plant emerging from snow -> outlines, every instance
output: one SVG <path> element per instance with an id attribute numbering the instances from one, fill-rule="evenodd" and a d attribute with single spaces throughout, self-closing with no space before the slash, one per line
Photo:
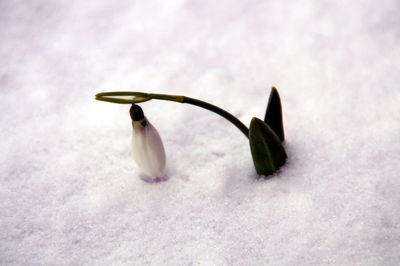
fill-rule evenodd
<path id="1" fill-rule="evenodd" d="M 283 146 L 284 136 L 281 102 L 277 89 L 273 87 L 270 93 L 267 110 L 263 121 L 253 116 L 249 129 L 238 119 L 228 112 L 212 104 L 196 99 L 184 96 L 135 92 L 104 92 L 95 95 L 97 100 L 123 104 L 131 104 L 130 112 L 133 128 L 133 137 L 132 146 L 134 159 L 139 167 L 146 176 L 152 180 L 163 177 L 166 161 L 164 148 L 160 137 L 157 131 L 144 115 L 142 108 L 136 104 L 154 99 L 172 101 L 182 103 L 186 103 L 198 106 L 218 114 L 226 119 L 236 126 L 249 140 L 251 153 L 256 171 L 259 175 L 267 176 L 272 174 L 282 166 L 286 162 L 287 155 Z"/>
<path id="2" fill-rule="evenodd" d="M 164 176 L 166 160 L 164 147 L 161 139 L 156 129 L 148 120 L 144 115 L 142 108 L 138 105 L 132 104 L 130 110 L 130 114 L 132 121 L 133 132 L 132 139 L 132 146 L 133 156 L 137 164 L 144 174 L 153 181 Z"/>

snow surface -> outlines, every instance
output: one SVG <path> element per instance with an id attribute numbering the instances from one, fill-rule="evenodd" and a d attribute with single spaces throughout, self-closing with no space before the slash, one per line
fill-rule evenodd
<path id="1" fill-rule="evenodd" d="M 0 88 L 1 92 L 0 193 L 0 265 L 400 265 L 400 4 L 399 0 L 303 1 L 276 0 L 222 1 L 161 1 L 69 1 L 12 0 L 0 2 Z M 142 181 L 130 153 L 131 127 L 127 106 L 94 101 L 94 94 L 101 91 L 128 90 L 181 94 L 209 101 L 230 111 L 248 125 L 253 116 L 263 117 L 270 87 L 277 86 L 283 102 L 288 161 L 281 171 L 268 180 L 258 179 L 252 163 L 248 142 L 239 130 L 216 115 L 193 106 L 161 101 L 150 101 L 141 105 L 162 136 L 168 157 L 168 181 L 150 184 Z"/>

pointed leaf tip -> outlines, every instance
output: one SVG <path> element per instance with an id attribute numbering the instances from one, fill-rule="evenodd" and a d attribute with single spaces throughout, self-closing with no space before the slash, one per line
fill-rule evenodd
<path id="1" fill-rule="evenodd" d="M 272 87 L 269 98 L 266 112 L 264 120 L 264 122 L 268 124 L 277 135 L 282 143 L 285 139 L 284 134 L 283 122 L 282 113 L 282 109 L 280 97 L 278 91 L 275 87 Z"/>
<path id="2" fill-rule="evenodd" d="M 251 121 L 249 131 L 249 135 L 250 147 L 255 167 L 258 174 L 267 176 L 272 174 L 282 166 L 286 162 L 287 155 L 283 146 L 279 138 L 271 128 L 266 123 L 259 119 L 254 117 Z"/>

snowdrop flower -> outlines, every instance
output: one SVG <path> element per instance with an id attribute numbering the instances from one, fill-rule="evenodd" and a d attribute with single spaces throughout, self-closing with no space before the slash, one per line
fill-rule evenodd
<path id="1" fill-rule="evenodd" d="M 156 129 L 147 119 L 144 115 L 142 108 L 138 105 L 132 104 L 130 109 L 130 113 L 132 120 L 133 131 L 132 142 L 133 157 L 137 165 L 148 178 L 150 178 L 150 181 L 154 181 L 158 178 L 162 178 L 165 174 L 166 156 L 162 141 Z"/>
<path id="2" fill-rule="evenodd" d="M 133 128 L 133 154 L 137 164 L 141 169 L 150 179 L 149 181 L 154 181 L 164 176 L 165 162 L 165 151 L 160 137 L 157 131 L 145 117 L 141 108 L 134 104 L 149 101 L 155 99 L 189 104 L 194 105 L 215 113 L 221 116 L 229 121 L 241 131 L 249 141 L 251 154 L 256 171 L 259 175 L 265 177 L 271 175 L 286 163 L 287 155 L 283 143 L 285 138 L 283 129 L 282 108 L 280 97 L 276 88 L 272 86 L 265 116 L 264 121 L 255 117 L 251 120 L 250 129 L 245 125 L 236 117 L 219 107 L 204 101 L 181 95 L 158 94 L 152 93 L 123 91 L 111 92 L 104 92 L 96 94 L 96 100 L 122 104 L 132 104 L 130 111 Z"/>

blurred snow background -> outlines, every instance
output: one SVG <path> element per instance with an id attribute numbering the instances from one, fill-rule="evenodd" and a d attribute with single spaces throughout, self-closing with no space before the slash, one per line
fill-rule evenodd
<path id="1" fill-rule="evenodd" d="M 42 1 L 2 0 L 0 4 L 0 119 L 1 123 L 0 162 L 0 265 L 331 265 L 399 265 L 400 259 L 400 6 L 399 0 L 303 1 L 276 0 L 222 1 L 103 1 Z M 209 101 L 230 111 L 247 124 L 253 116 L 263 117 L 271 85 L 277 86 L 282 97 L 289 161 L 281 171 L 268 180 L 258 180 L 252 162 L 248 143 L 240 131 L 214 114 L 188 105 L 157 101 L 142 104 L 147 116 L 163 136 L 168 158 L 168 181 L 152 184 L 143 182 L 130 154 L 131 125 L 127 106 L 96 102 L 93 95 L 99 91 L 134 90 L 186 95 Z"/>

